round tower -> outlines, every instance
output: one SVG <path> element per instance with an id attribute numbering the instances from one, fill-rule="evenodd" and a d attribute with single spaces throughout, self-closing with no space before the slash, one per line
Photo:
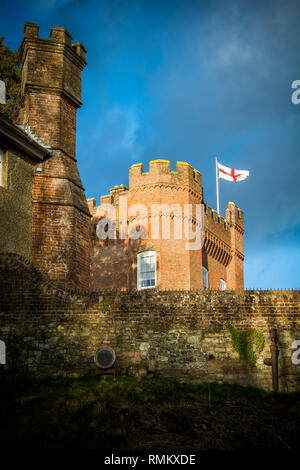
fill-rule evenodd
<path id="1" fill-rule="evenodd" d="M 177 162 L 175 171 L 170 171 L 170 164 L 168 160 L 157 159 L 149 162 L 149 171 L 145 172 L 142 164 L 132 165 L 129 170 L 129 189 L 122 185 L 111 189 L 109 195 L 101 197 L 100 205 L 97 209 L 92 199 L 90 202 L 95 228 L 100 216 L 108 215 L 100 210 L 110 204 L 113 208 L 113 216 L 116 220 L 116 240 L 98 240 L 95 229 L 93 233 L 92 250 L 93 255 L 92 268 L 92 288 L 120 288 L 133 289 L 141 287 L 138 280 L 139 261 L 144 255 L 150 259 L 155 260 L 155 285 L 148 286 L 163 289 L 181 289 L 202 288 L 202 268 L 201 245 L 203 241 L 199 217 L 203 204 L 201 174 L 186 162 Z M 122 236 L 124 226 L 126 226 L 126 236 Z M 144 273 L 145 278 L 150 274 Z"/>

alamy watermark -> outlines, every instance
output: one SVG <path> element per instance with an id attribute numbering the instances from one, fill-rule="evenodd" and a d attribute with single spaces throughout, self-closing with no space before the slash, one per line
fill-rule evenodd
<path id="1" fill-rule="evenodd" d="M 291 100 L 293 104 L 298 105 L 300 102 L 300 80 L 294 80 L 291 85 L 291 88 L 296 90 L 292 93 L 291 97 Z"/>
<path id="2" fill-rule="evenodd" d="M 292 357 L 292 363 L 295 365 L 299 365 L 300 363 L 300 340 L 294 340 L 292 344 L 292 349 L 297 349 L 293 352 Z"/>
<path id="3" fill-rule="evenodd" d="M 6 90 L 5 83 L 4 81 L 0 80 L 0 104 L 6 104 Z"/>
<path id="4" fill-rule="evenodd" d="M 0 365 L 5 365 L 6 363 L 6 345 L 4 341 L 0 340 Z"/>
<path id="5" fill-rule="evenodd" d="M 185 240 L 185 250 L 198 250 L 203 247 L 204 239 L 204 204 L 184 204 L 184 208 L 179 204 L 151 204 L 149 209 L 145 204 L 134 204 L 128 205 L 128 197 L 125 195 L 119 197 L 119 201 L 118 212 L 115 205 L 109 204 L 103 204 L 98 207 L 95 216 L 101 218 L 97 225 L 96 230 L 98 238 L 102 240 L 111 239 L 125 239 L 129 238 L 134 240 L 151 238 L 153 240 L 168 240 L 172 238 L 175 240 Z"/>

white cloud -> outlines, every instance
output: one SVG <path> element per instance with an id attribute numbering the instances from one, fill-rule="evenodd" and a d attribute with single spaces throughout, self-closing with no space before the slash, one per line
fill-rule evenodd
<path id="1" fill-rule="evenodd" d="M 212 58 L 212 65 L 219 65 L 230 66 L 236 63 L 245 63 L 251 61 L 255 55 L 257 60 L 257 52 L 250 46 L 245 44 L 238 40 L 233 40 L 226 43 L 218 48 L 215 48 L 215 54 Z"/>

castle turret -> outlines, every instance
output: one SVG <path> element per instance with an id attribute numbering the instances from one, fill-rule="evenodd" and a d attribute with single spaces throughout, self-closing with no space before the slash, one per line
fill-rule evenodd
<path id="1" fill-rule="evenodd" d="M 201 246 L 201 214 L 202 196 L 201 173 L 185 162 L 177 162 L 176 171 L 171 171 L 169 160 L 157 159 L 149 162 L 149 170 L 145 171 L 142 163 L 132 165 L 129 169 L 129 189 L 123 185 L 112 187 L 109 194 L 100 198 L 100 206 L 96 207 L 90 202 L 91 210 L 94 217 L 92 223 L 97 224 L 99 215 L 108 203 L 113 205 L 117 222 L 117 239 L 110 241 L 97 239 L 95 230 L 93 239 L 92 282 L 92 288 L 125 288 L 134 289 L 137 285 L 137 256 L 146 251 L 156 252 L 157 268 L 156 286 L 162 289 L 193 288 L 202 288 L 202 258 L 200 254 Z M 125 224 L 124 219 L 124 213 L 127 218 L 127 234 L 123 236 Z M 132 235 L 135 233 L 134 224 L 138 227 L 137 231 L 141 236 L 136 238 Z"/>
<path id="2" fill-rule="evenodd" d="M 149 162 L 149 170 L 145 171 L 142 163 L 132 165 L 129 169 L 129 189 L 122 185 L 110 189 L 110 194 L 100 197 L 100 206 L 96 208 L 94 198 L 89 202 L 93 216 L 93 224 L 95 229 L 101 215 L 106 214 L 107 204 L 113 205 L 113 211 L 103 223 L 113 217 L 119 229 L 119 219 L 123 230 L 116 231 L 117 237 L 111 241 L 105 238 L 108 232 L 104 232 L 104 239 L 98 239 L 94 229 L 93 233 L 92 287 L 97 288 L 125 288 L 129 289 L 155 287 L 162 289 L 243 289 L 243 261 L 244 257 L 243 242 L 244 228 L 242 211 L 233 203 L 229 203 L 225 219 L 208 205 L 203 203 L 203 193 L 201 173 L 186 162 L 177 162 L 175 171 L 170 170 L 170 161 L 158 159 Z M 151 266 L 156 266 L 155 279 L 151 285 L 144 287 L 139 285 L 139 263 L 143 256 L 155 258 Z M 132 223 L 136 223 L 140 237 L 131 237 L 130 227 L 136 236 Z M 123 237 L 124 215 L 127 214 L 128 232 Z M 150 276 L 146 266 L 144 276 Z M 123 213 L 121 223 L 120 214 Z"/>
<path id="3" fill-rule="evenodd" d="M 47 273 L 53 278 L 71 287 L 87 288 L 89 284 L 89 230 L 90 214 L 75 159 L 76 125 L 76 109 L 81 106 L 81 73 L 86 64 L 84 47 L 80 43 L 72 44 L 72 37 L 64 28 L 52 27 L 49 40 L 38 38 L 38 25 L 34 23 L 26 23 L 24 30 L 24 38 L 20 48 L 20 60 L 22 68 L 22 85 L 23 105 L 19 117 L 19 123 L 25 127 L 45 145 L 50 147 L 51 157 L 36 168 L 33 193 L 33 250 L 32 254 L 33 264 L 39 269 Z"/>
<path id="4" fill-rule="evenodd" d="M 244 232 L 244 218 L 242 210 L 236 206 L 233 202 L 229 202 L 226 211 L 226 220 L 229 226 L 230 233 L 231 239 L 231 249 L 232 259 L 228 267 L 227 272 L 227 276 L 229 285 L 236 289 L 243 289 L 244 287 L 243 263 L 244 259 L 244 246 L 243 242 Z"/>
<path id="5" fill-rule="evenodd" d="M 170 171 L 170 161 L 166 160 L 158 159 L 149 162 L 149 172 L 144 172 L 143 163 L 133 164 L 129 169 L 129 189 L 133 189 L 141 186 L 148 185 L 166 184 L 174 186 L 178 186 L 193 189 L 202 196 L 201 173 L 186 162 L 177 162 L 176 167 L 176 171 Z"/>

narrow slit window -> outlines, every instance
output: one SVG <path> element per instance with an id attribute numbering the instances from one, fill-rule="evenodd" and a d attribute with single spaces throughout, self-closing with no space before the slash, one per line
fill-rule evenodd
<path id="1" fill-rule="evenodd" d="M 225 291 L 226 289 L 226 281 L 224 279 L 220 278 L 220 289 L 221 291 Z"/>

